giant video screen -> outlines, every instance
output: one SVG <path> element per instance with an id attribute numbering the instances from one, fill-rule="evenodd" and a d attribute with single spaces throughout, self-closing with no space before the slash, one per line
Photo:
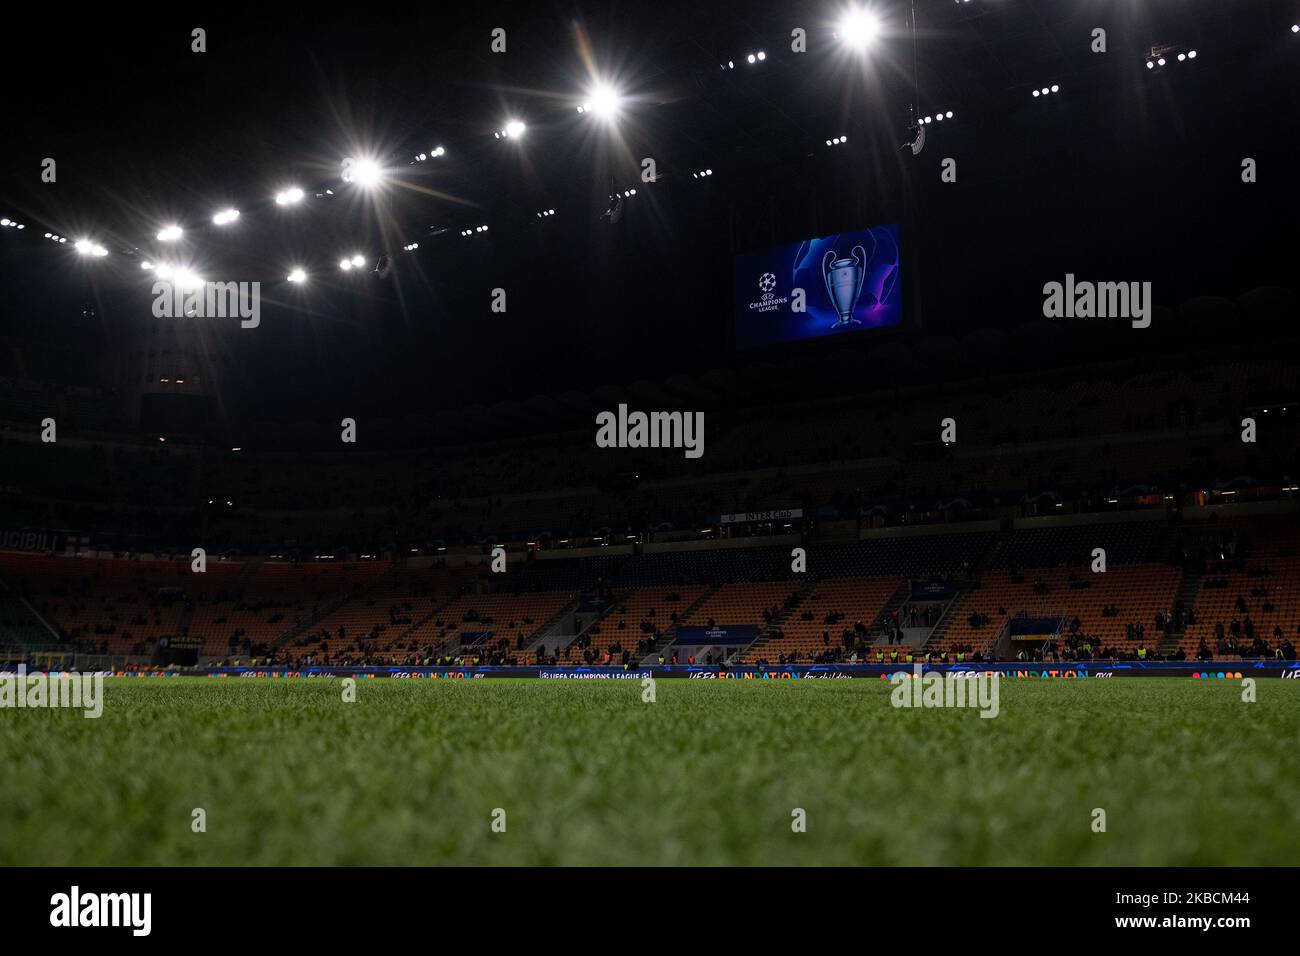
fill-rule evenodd
<path id="1" fill-rule="evenodd" d="M 827 236 L 738 255 L 734 266 L 735 332 L 737 347 L 746 348 L 898 325 L 902 320 L 899 230 L 895 223 Z"/>

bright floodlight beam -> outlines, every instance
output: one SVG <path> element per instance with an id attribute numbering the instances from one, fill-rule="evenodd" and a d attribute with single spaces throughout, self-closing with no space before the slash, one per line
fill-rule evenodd
<path id="1" fill-rule="evenodd" d="M 614 88 L 608 84 L 600 83 L 590 93 L 588 99 L 580 109 L 585 112 L 590 112 L 599 118 L 607 120 L 615 118 L 621 110 L 622 98 Z"/>
<path id="2" fill-rule="evenodd" d="M 510 138 L 518 138 L 522 136 L 526 130 L 524 122 L 517 120 L 511 120 L 505 125 L 504 130 L 505 135 Z"/>
<path id="3" fill-rule="evenodd" d="M 213 223 L 217 225 L 227 225 L 237 220 L 240 214 L 238 210 L 233 208 L 228 208 L 216 213 L 213 217 Z"/>
<path id="4" fill-rule="evenodd" d="M 345 168 L 344 181 L 367 187 L 376 186 L 383 178 L 383 170 L 379 163 L 369 158 L 362 158 L 350 161 Z"/>
<path id="5" fill-rule="evenodd" d="M 850 10 L 841 18 L 837 33 L 840 40 L 848 47 L 859 52 L 868 48 L 878 36 L 880 28 L 879 20 L 872 14 L 863 10 Z"/>
<path id="6" fill-rule="evenodd" d="M 157 233 L 157 239 L 161 241 L 172 241 L 179 240 L 182 235 L 182 228 L 176 225 L 172 225 L 164 228 Z"/>
<path id="7" fill-rule="evenodd" d="M 304 196 L 304 191 L 300 188 L 295 186 L 277 193 L 275 200 L 276 204 L 282 206 L 294 204 L 302 200 Z"/>
<path id="8" fill-rule="evenodd" d="M 287 276 L 288 281 L 295 283 L 302 283 L 306 281 L 307 275 L 303 269 L 299 268 L 295 268 Z"/>

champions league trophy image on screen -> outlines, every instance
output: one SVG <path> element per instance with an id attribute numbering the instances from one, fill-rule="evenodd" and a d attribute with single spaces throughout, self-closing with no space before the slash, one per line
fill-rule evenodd
<path id="1" fill-rule="evenodd" d="M 902 306 L 898 280 L 900 260 L 898 226 L 894 223 L 839 232 L 735 256 L 733 282 L 736 307 L 736 342 L 741 348 L 894 326 L 902 321 Z M 756 300 L 753 291 L 756 278 L 760 295 Z"/>
<path id="2" fill-rule="evenodd" d="M 840 317 L 831 327 L 836 329 L 851 325 L 860 325 L 861 321 L 853 317 L 852 313 L 861 292 L 866 270 L 867 256 L 862 246 L 858 245 L 851 250 L 852 258 L 837 258 L 837 252 L 833 250 L 826 253 L 822 265 L 823 276 L 831 303 Z"/>

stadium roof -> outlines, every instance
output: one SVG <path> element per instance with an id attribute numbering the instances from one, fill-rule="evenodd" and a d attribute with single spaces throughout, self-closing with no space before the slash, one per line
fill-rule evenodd
<path id="1" fill-rule="evenodd" d="M 1283 68 L 1295 64 L 1288 4 L 1155 0 L 1136 6 L 1039 0 L 917 0 L 915 38 L 908 32 L 909 2 L 875 0 L 883 35 L 865 55 L 848 52 L 833 36 L 844 3 L 751 1 L 496 5 L 348 13 L 226 8 L 214 16 L 90 13 L 72 23 L 31 23 L 27 49 L 63 51 L 56 63 L 21 54 L 0 62 L 6 88 L 33 91 L 7 107 L 0 165 L 0 212 L 25 222 L 25 234 L 1 236 L 10 282 L 7 333 L 80 335 L 63 295 L 96 304 L 104 342 L 112 344 L 125 293 L 144 287 L 138 264 L 168 253 L 157 231 L 179 224 L 201 274 L 267 281 L 270 304 L 303 321 L 267 324 L 261 380 L 306 381 L 289 367 L 267 374 L 307 341 L 325 357 L 360 354 L 348 336 L 366 336 L 377 368 L 395 356 L 450 364 L 494 379 L 490 401 L 731 364 L 727 263 L 733 252 L 876 222 L 903 221 L 913 239 L 927 228 L 925 256 L 911 255 L 908 307 L 938 331 L 964 301 L 987 300 L 988 267 L 968 240 L 981 232 L 988 250 L 1023 234 L 1033 206 L 1023 201 L 1028 180 L 1048 194 L 1068 195 L 1072 163 L 1091 163 L 1095 180 L 1145 161 L 1153 165 L 1112 191 L 1114 206 L 1157 224 L 1190 173 L 1176 157 L 1181 148 L 1238 153 L 1241 129 L 1261 131 L 1252 152 L 1283 158 L 1296 130 Z M 943 114 L 946 129 L 931 123 L 925 163 L 961 150 L 981 199 L 939 208 L 918 187 L 899 148 L 915 119 Z M 1081 248 L 1128 239 L 1139 253 L 1147 240 L 1127 223 L 1117 227 L 1057 223 Z M 396 258 L 396 282 L 378 284 L 338 272 L 339 258 L 361 255 L 369 267 L 385 252 Z M 1232 294 L 1277 279 L 1222 265 L 1229 287 L 1162 289 L 1169 306 L 1198 291 Z M 387 183 L 372 192 L 341 180 L 346 157 L 376 157 L 388 171 Z M 496 321 L 483 309 L 484 289 L 528 287 L 527 310 Z M 617 124 L 577 111 L 599 81 L 627 97 Z M 1195 69 L 1142 69 L 1152 49 L 1201 50 Z M 101 242 L 110 254 L 98 263 L 78 262 L 68 246 L 44 241 L 44 232 Z M 598 222 L 611 194 L 640 186 L 619 231 Z M 1058 273 L 1051 244 L 1026 236 L 1019 262 Z M 295 184 L 307 194 L 297 207 L 279 208 L 273 196 Z M 231 206 L 242 212 L 234 227 L 213 226 L 212 213 Z M 1137 211 L 1145 190 L 1164 184 L 1159 209 Z M 310 294 L 285 286 L 292 268 L 310 273 Z M 639 180 L 642 158 L 653 157 L 660 178 L 649 186 Z M 43 158 L 58 161 L 57 184 L 40 181 Z M 498 138 L 511 118 L 527 124 L 522 138 Z M 808 30 L 808 53 L 790 50 L 795 27 Z M 569 362 L 560 388 L 540 370 Z M 207 52 L 190 51 L 194 27 L 206 30 Z M 1107 29 L 1107 53 L 1093 52 L 1092 30 Z M 492 52 L 494 28 L 506 29 L 506 53 Z M 1035 101 L 1032 91 L 1055 87 L 1060 102 Z M 848 136 L 848 149 L 827 149 L 831 136 Z M 1064 185 L 1044 181 L 1058 163 Z M 323 358 L 318 378 L 338 380 Z M 35 308 L 51 323 L 33 330 Z M 1172 245 L 1167 265 L 1187 261 Z M 1073 203 L 1095 209 L 1095 194 Z"/>

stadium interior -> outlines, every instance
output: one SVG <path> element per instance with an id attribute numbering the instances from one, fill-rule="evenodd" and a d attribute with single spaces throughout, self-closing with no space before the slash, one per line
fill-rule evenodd
<path id="1" fill-rule="evenodd" d="M 0 347 L 0 643 L 9 658 L 107 660 L 116 669 L 223 663 L 613 666 L 1295 657 L 1299 419 L 1294 242 L 1262 242 L 1263 229 L 1300 222 L 1294 178 L 1295 89 L 1278 66 L 1295 55 L 1285 4 L 1166 3 L 1107 11 L 1110 46 L 1098 42 L 1086 4 L 933 0 L 859 10 L 759 2 L 596 9 L 558 19 L 545 10 L 375 15 L 388 46 L 384 69 L 341 27 L 316 24 L 244 37 L 230 95 L 211 95 L 208 68 L 235 63 L 225 46 L 166 54 L 179 83 L 140 95 L 173 113 L 191 110 L 224 136 L 207 151 L 148 133 L 151 109 L 127 118 L 87 176 L 96 133 L 76 119 L 114 94 L 88 82 L 102 59 L 79 33 L 86 58 L 67 79 L 79 96 L 15 109 L 13 134 L 65 159 L 57 184 L 18 172 L 29 156 L 6 156 Z M 899 260 L 884 259 L 872 328 L 752 346 L 753 277 L 730 266 L 806 236 L 834 236 L 896 222 Z M 194 271 L 261 281 L 265 294 L 259 323 L 151 315 L 143 289 L 178 247 Z M 1043 283 L 1067 274 L 1148 281 L 1147 323 L 1048 316 Z M 699 414 L 703 454 L 593 443 L 593 421 L 621 406 Z M 368 184 L 336 170 L 338 152 L 375 155 Z M 442 84 L 422 74 L 421 39 L 437 28 Z M 94 20 L 95 43 L 144 42 L 107 16 Z M 340 79 L 331 89 L 299 68 L 306 47 Z M 205 224 L 193 206 L 245 199 Z M 486 24 L 499 13 L 519 42 L 500 41 Z M 1246 184 L 1242 156 L 1272 172 Z M 759 277 L 760 306 L 783 275 Z M 274 116 L 263 137 L 246 125 Z"/>
<path id="2" fill-rule="evenodd" d="M 1146 928 L 1288 928 L 1300 827 L 1300 0 L 511 0 L 339 7 L 226 1 L 213 5 L 10 5 L 0 46 L 0 857 L 7 939 L 31 927 L 96 944 L 133 933 L 183 945 L 375 942 L 505 905 L 540 912 L 558 888 L 564 929 L 589 936 L 646 920 L 589 911 L 608 898 L 655 909 L 653 936 L 725 932 L 783 922 L 807 944 L 806 918 L 750 916 L 780 867 L 814 888 L 802 909 L 869 899 L 868 940 L 969 946 L 978 933 L 1045 939 Z M 545 912 L 462 929 L 495 941 L 500 926 L 536 937 Z M 900 909 L 957 913 L 915 924 Z"/>

